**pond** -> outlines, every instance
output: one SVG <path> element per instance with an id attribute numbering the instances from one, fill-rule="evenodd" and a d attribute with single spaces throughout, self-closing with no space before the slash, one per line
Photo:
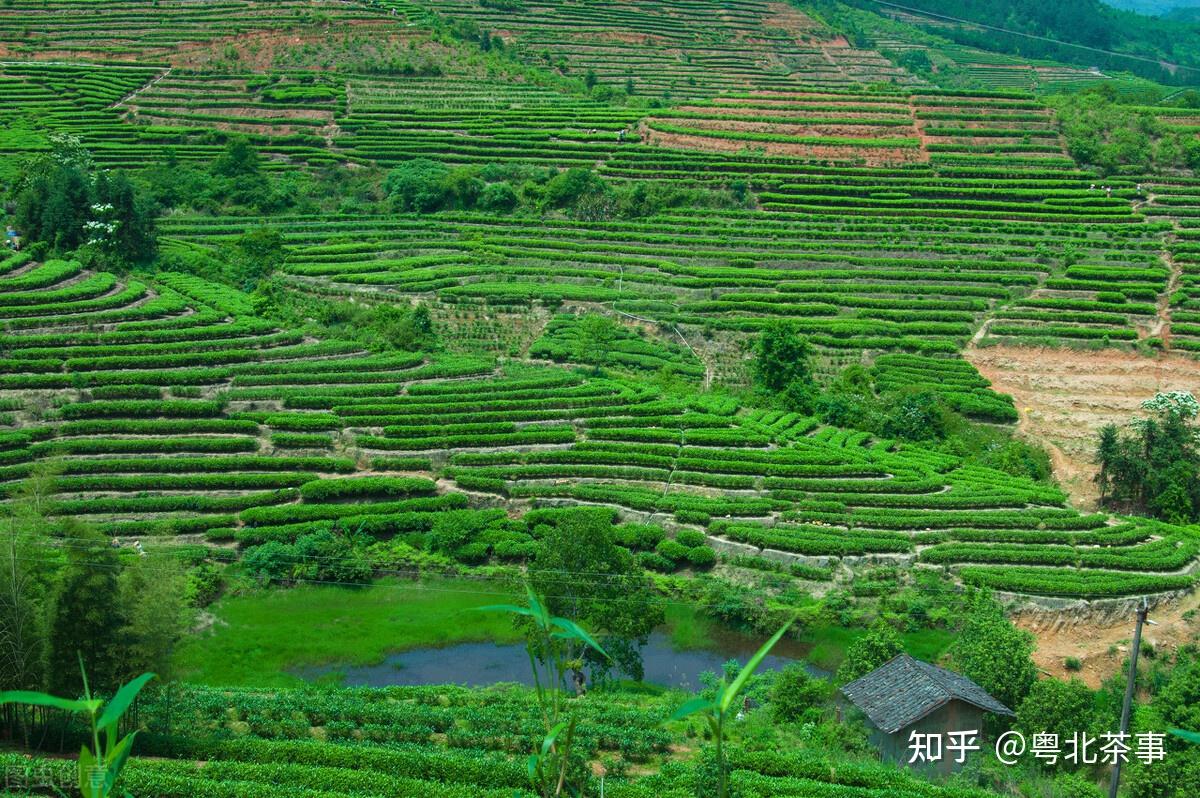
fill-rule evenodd
<path id="1" fill-rule="evenodd" d="M 345 665 L 333 664 L 293 668 L 291 674 L 310 681 L 331 681 L 348 686 L 371 686 L 454 684 L 481 686 L 509 682 L 532 685 L 529 661 L 523 645 L 468 642 L 439 647 L 416 648 L 388 655 L 382 662 L 370 665 Z M 707 635 L 700 646 L 679 647 L 666 630 L 655 630 L 642 650 L 645 682 L 694 691 L 700 687 L 700 675 L 707 671 L 719 673 L 724 662 L 734 658 L 744 665 L 765 639 L 722 628 Z M 760 666 L 760 670 L 777 670 L 804 658 L 810 646 L 791 640 L 782 640 Z M 829 676 L 824 672 L 806 665 L 815 676 Z"/>

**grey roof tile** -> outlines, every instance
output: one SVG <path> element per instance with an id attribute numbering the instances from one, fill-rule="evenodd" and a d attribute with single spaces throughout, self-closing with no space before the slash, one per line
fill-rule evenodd
<path id="1" fill-rule="evenodd" d="M 893 733 L 923 718 L 952 700 L 958 699 L 976 706 L 985 711 L 1010 716 L 1014 713 L 965 676 L 913 658 L 902 653 L 874 671 L 844 686 L 841 691 L 856 706 L 863 711 L 877 727 L 886 733 Z"/>

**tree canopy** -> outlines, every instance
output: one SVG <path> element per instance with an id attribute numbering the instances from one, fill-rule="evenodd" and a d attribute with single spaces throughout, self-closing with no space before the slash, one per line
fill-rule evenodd
<path id="1" fill-rule="evenodd" d="M 1131 422 L 1123 432 L 1110 425 L 1101 430 L 1097 450 L 1098 473 L 1095 479 L 1100 490 L 1102 504 L 1115 509 L 1148 515 L 1172 522 L 1187 523 L 1200 519 L 1200 452 L 1197 448 L 1197 417 L 1200 405 L 1189 392 L 1160 393 L 1141 405 L 1150 415 Z"/>
<path id="2" fill-rule="evenodd" d="M 620 671 L 637 680 L 643 675 L 639 646 L 645 644 L 651 631 L 664 621 L 664 602 L 653 590 L 644 571 L 629 550 L 616 544 L 607 513 L 579 510 L 564 514 L 543 536 L 529 571 L 531 587 L 544 597 L 551 612 L 584 625 L 596 635 Z M 595 673 L 607 671 L 609 665 L 589 650 L 580 653 Z"/>
<path id="3" fill-rule="evenodd" d="M 951 648 L 954 665 L 959 672 L 971 679 L 991 695 L 1011 709 L 1015 709 L 1027 695 L 1037 676 L 1037 669 L 1032 659 L 1035 641 L 1031 633 L 1017 628 L 1008 618 L 1003 608 L 985 591 L 970 596 L 965 621 Z"/>

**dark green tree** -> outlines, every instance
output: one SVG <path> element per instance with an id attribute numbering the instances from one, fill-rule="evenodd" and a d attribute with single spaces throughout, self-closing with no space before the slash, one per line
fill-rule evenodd
<path id="1" fill-rule="evenodd" d="M 261 171 L 261 156 L 245 136 L 234 136 L 229 140 L 224 149 L 212 163 L 211 171 L 215 176 L 234 178 L 258 175 Z"/>
<path id="2" fill-rule="evenodd" d="M 230 282 L 243 290 L 251 291 L 263 280 L 268 277 L 282 265 L 286 255 L 286 248 L 283 236 L 276 228 L 265 226 L 260 226 L 244 234 L 234 241 L 227 254 Z"/>
<path id="3" fill-rule="evenodd" d="M 1037 669 L 1032 659 L 1035 641 L 1029 632 L 1017 628 L 1007 617 L 1003 609 L 987 591 L 980 591 L 969 596 L 966 618 L 951 648 L 951 654 L 957 670 L 977 683 L 986 691 L 1011 709 L 1015 709 L 1027 695 L 1037 676 Z"/>
<path id="4" fill-rule="evenodd" d="M 1181 647 L 1171 668 L 1157 668 L 1149 686 L 1155 691 L 1150 705 L 1139 709 L 1134 716 L 1133 732 L 1161 732 L 1166 729 L 1200 731 L 1200 655 L 1193 645 Z M 1200 746 L 1171 735 L 1166 740 L 1166 755 L 1163 761 L 1145 764 L 1135 759 L 1131 762 L 1125 782 L 1130 798 L 1191 798 L 1200 794 Z"/>
<path id="5" fill-rule="evenodd" d="M 56 596 L 50 626 L 49 686 L 52 693 L 65 696 L 79 696 L 83 689 L 78 659 L 82 657 L 94 690 L 108 694 L 119 686 L 125 667 L 124 653 L 127 642 L 124 631 L 128 620 L 121 598 L 119 576 L 122 565 L 117 552 L 101 535 L 77 527 L 71 531 L 72 545 L 67 547 L 66 564 L 61 577 L 61 586 Z"/>
<path id="6" fill-rule="evenodd" d="M 186 633 L 192 614 L 188 601 L 189 581 L 185 570 L 176 558 L 166 553 L 151 553 L 137 559 L 125 567 L 120 577 L 121 603 L 127 610 L 126 625 L 122 634 L 128 644 L 123 653 L 123 668 L 126 677 L 143 672 L 155 672 L 165 680 L 170 678 L 172 651 Z"/>
<path id="7" fill-rule="evenodd" d="M 217 204 L 230 203 L 256 209 L 263 214 L 276 212 L 288 204 L 288 199 L 273 192 L 271 182 L 263 170 L 261 156 L 245 136 L 236 136 L 231 138 L 222 152 L 211 164 L 209 192 L 216 198 Z"/>
<path id="8" fill-rule="evenodd" d="M 791 408 L 805 412 L 811 408 L 816 392 L 810 361 L 812 350 L 808 340 L 801 334 L 799 324 L 790 320 L 774 320 L 766 326 L 756 342 L 753 369 L 756 382 L 769 392 L 783 396 Z"/>
<path id="9" fill-rule="evenodd" d="M 591 313 L 580 318 L 576 325 L 575 350 L 574 355 L 577 362 L 595 364 L 598 369 L 609 361 L 612 345 L 618 336 L 619 328 L 617 323 L 607 316 Z"/>
<path id="10" fill-rule="evenodd" d="M 417 158 L 400 163 L 388 173 L 384 186 L 385 192 L 396 209 L 401 211 L 430 212 L 437 210 L 445 203 L 448 195 L 447 181 L 451 173 L 449 168 L 442 163 L 425 158 Z"/>
<path id="11" fill-rule="evenodd" d="M 1200 451 L 1196 444 L 1197 427 L 1195 423 L 1200 407 L 1191 394 L 1180 392 L 1161 393 L 1142 405 L 1150 413 L 1149 417 L 1134 421 L 1123 435 L 1114 428 L 1102 429 L 1097 452 L 1098 474 L 1096 478 L 1104 505 L 1124 511 L 1146 514 L 1176 523 L 1189 523 L 1200 517 Z"/>
<path id="12" fill-rule="evenodd" d="M 931 391 L 916 391 L 902 393 L 891 398 L 890 404 L 883 421 L 882 431 L 884 435 L 909 440 L 939 440 L 945 436 L 947 412 L 939 396 Z"/>
<path id="13" fill-rule="evenodd" d="M 155 206 L 145 192 L 139 192 L 123 172 L 102 172 L 95 179 L 95 204 L 107 209 L 103 214 L 112 220 L 113 230 L 104 245 L 116 256 L 129 262 L 143 262 L 149 260 L 155 252 Z"/>
<path id="14" fill-rule="evenodd" d="M 870 628 L 867 633 L 854 642 L 847 650 L 845 658 L 835 675 L 835 682 L 839 685 L 845 685 L 869 673 L 904 652 L 903 643 L 894 628 L 881 619 Z"/>
<path id="15" fill-rule="evenodd" d="M 560 208 L 573 207 L 588 198 L 609 193 L 608 187 L 600 177 L 590 169 L 582 167 L 574 167 L 556 175 L 547 182 L 544 193 L 544 201 L 549 208 Z"/>
<path id="16" fill-rule="evenodd" d="M 793 664 L 786 667 L 776 674 L 770 691 L 769 702 L 773 718 L 778 722 L 798 722 L 809 716 L 811 711 L 817 708 L 824 702 L 827 692 L 827 683 L 810 675 L 802 664 Z"/>
<path id="17" fill-rule="evenodd" d="M 1097 453 L 1097 461 L 1099 469 L 1094 479 L 1100 491 L 1100 499 L 1101 505 L 1105 503 L 1111 488 L 1112 475 L 1111 470 L 1115 464 L 1120 451 L 1120 444 L 1118 431 L 1116 425 L 1108 424 L 1101 429 Z"/>
<path id="18" fill-rule="evenodd" d="M 664 621 L 664 604 L 631 552 L 615 543 L 612 525 L 603 514 L 579 510 L 566 513 L 544 534 L 529 570 L 530 583 L 535 591 L 543 596 L 552 612 L 587 626 L 595 634 L 612 659 L 612 664 L 582 648 L 569 657 L 578 660 L 573 669 L 578 673 L 585 664 L 596 674 L 606 672 L 611 664 L 635 679 L 643 677 L 640 647 L 646 643 L 650 632 Z"/>
<path id="19" fill-rule="evenodd" d="M 42 241 L 61 252 L 73 249 L 86 242 L 85 225 L 92 217 L 90 176 L 75 165 L 51 162 L 37 173 L 28 177 L 16 198 L 15 222 L 27 241 Z"/>
<path id="20" fill-rule="evenodd" d="M 1017 708 L 1017 728 L 1029 738 L 1034 734 L 1043 733 L 1057 734 L 1060 740 L 1070 740 L 1073 734 L 1089 733 L 1097 735 L 1104 730 L 1098 729 L 1095 695 L 1083 682 L 1074 677 L 1069 681 L 1048 678 L 1035 681 L 1024 699 Z M 1052 767 L 1068 769 L 1069 763 L 1061 758 Z"/>

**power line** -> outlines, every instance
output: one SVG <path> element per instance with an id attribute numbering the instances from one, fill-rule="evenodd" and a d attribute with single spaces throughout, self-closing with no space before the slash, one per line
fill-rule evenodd
<path id="1" fill-rule="evenodd" d="M 95 548 L 107 548 L 109 544 L 101 540 L 82 537 L 56 537 L 43 539 L 33 539 L 27 542 L 41 548 L 51 549 L 66 548 L 80 550 L 87 550 Z M 538 569 L 538 573 L 555 575 L 565 577 L 596 577 L 607 580 L 625 579 L 639 581 L 645 579 L 644 575 L 636 574 L 617 574 L 600 571 L 594 571 L 559 569 Z M 347 558 L 333 555 L 301 554 L 278 554 L 278 558 L 298 564 L 309 562 L 348 562 Z M 164 543 L 152 542 L 145 548 L 149 551 L 174 548 L 181 549 L 204 545 L 188 543 Z M 411 575 L 416 569 L 391 570 L 385 569 L 374 569 L 376 573 L 392 575 Z"/>
<path id="2" fill-rule="evenodd" d="M 870 0 L 878 5 L 899 9 L 908 12 L 986 29 L 993 31 L 1084 50 L 1120 58 L 1131 59 L 1166 67 L 1200 73 L 1200 69 L 1149 57 L 1113 51 L 1065 41 L 1045 36 L 995 26 L 984 23 L 938 13 L 894 3 L 887 0 Z"/>
<path id="3" fill-rule="evenodd" d="M 649 585 L 650 573 L 616 574 L 605 572 L 561 569 L 539 569 L 537 573 L 554 577 L 559 581 L 571 580 L 592 586 L 642 587 Z M 100 540 L 77 537 L 65 537 L 28 541 L 32 545 L 45 550 L 68 548 L 78 550 L 104 548 L 108 545 Z M 294 565 L 336 563 L 348 562 L 348 558 L 326 555 L 278 555 L 285 563 Z M 286 581 L 295 583 L 363 588 L 367 583 L 298 577 L 289 577 Z M 372 568 L 372 573 L 376 576 L 405 578 L 410 579 L 425 576 L 418 567 L 400 569 Z M 461 574 L 451 573 L 435 575 L 488 583 L 504 582 L 504 576 L 473 573 Z M 75 560 L 75 564 L 118 570 L 124 568 L 124 564 L 113 564 L 84 560 Z M 665 601 L 667 605 L 685 607 L 711 607 L 717 604 Z M 635 599 L 595 599 L 596 603 L 615 605 L 633 603 Z M 44 564 L 59 564 L 58 559 L 40 558 L 16 558 Z M 164 574 L 178 573 L 172 569 L 143 565 L 150 572 Z M 161 545 L 159 549 L 186 548 L 197 544 L 174 543 Z M 422 585 L 422 589 L 455 593 L 468 593 L 473 592 L 441 588 L 428 588 Z M 543 598 L 574 599 L 577 596 L 547 595 Z M 488 595 L 511 597 L 513 593 L 493 593 Z M 402 589 L 404 586 L 381 586 Z"/>
<path id="4" fill-rule="evenodd" d="M 399 584 L 350 582 L 346 581 L 303 578 L 288 578 L 289 583 L 321 586 L 403 590 L 412 590 L 411 586 Z M 517 596 L 514 591 L 502 592 L 435 587 L 417 579 L 414 584 L 419 592 L 492 596 L 510 601 Z M 443 576 L 488 584 L 502 582 L 500 577 L 484 574 L 450 574 Z M 662 603 L 666 606 L 674 606 L 698 609 L 707 609 L 722 606 L 720 602 L 705 603 L 701 602 L 683 602 L 664 599 Z M 589 603 L 613 606 L 621 606 L 640 603 L 636 598 L 589 599 Z M 120 571 L 125 565 L 76 560 L 74 564 L 81 565 L 99 570 Z M 13 559 L 19 562 L 27 562 L 39 564 L 58 564 L 57 560 L 18 556 Z M 579 596 L 551 595 L 539 595 L 540 599 L 578 600 Z M 168 569 L 146 568 L 153 573 L 169 574 L 177 572 Z M 421 574 L 418 570 L 395 573 L 409 577 Z"/>

